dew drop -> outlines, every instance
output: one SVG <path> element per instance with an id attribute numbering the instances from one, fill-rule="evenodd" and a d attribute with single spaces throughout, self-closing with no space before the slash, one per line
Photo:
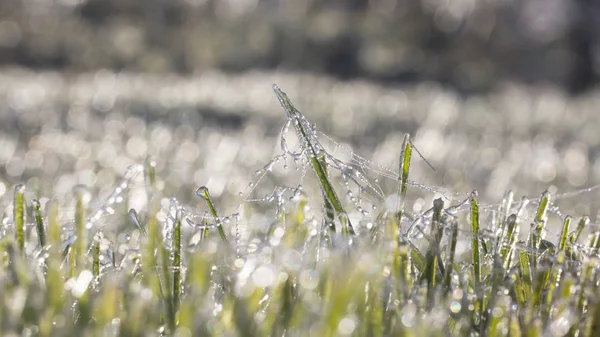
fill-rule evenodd
<path id="1" fill-rule="evenodd" d="M 195 193 L 196 193 L 196 195 L 204 199 L 208 193 L 208 188 L 206 186 L 202 186 L 198 188 Z"/>

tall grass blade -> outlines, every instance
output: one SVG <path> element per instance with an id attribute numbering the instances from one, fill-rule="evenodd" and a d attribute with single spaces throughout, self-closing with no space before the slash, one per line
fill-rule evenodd
<path id="1" fill-rule="evenodd" d="M 455 220 L 451 222 L 451 233 L 450 242 L 448 246 L 447 260 L 445 270 L 444 281 L 444 285 L 446 293 L 451 290 L 451 280 L 452 272 L 454 268 L 454 261 L 456 253 L 456 249 L 458 241 L 458 224 Z"/>
<path id="2" fill-rule="evenodd" d="M 101 239 L 99 235 L 98 234 L 94 236 L 94 238 L 92 250 L 92 260 L 93 258 L 92 267 L 92 272 L 95 279 L 96 280 L 98 280 L 100 275 L 100 243 Z"/>
<path id="3" fill-rule="evenodd" d="M 175 312 L 178 310 L 182 288 L 181 272 L 182 268 L 181 249 L 182 244 L 181 239 L 181 226 L 182 210 L 178 209 L 176 212 L 175 226 L 173 234 L 173 304 Z"/>
<path id="4" fill-rule="evenodd" d="M 221 219 L 219 217 L 215 207 L 211 198 L 207 187 L 201 185 L 196 191 L 196 195 L 204 199 L 215 221 L 217 230 L 221 239 L 225 244 L 229 245 L 227 238 L 221 223 Z"/>
<path id="5" fill-rule="evenodd" d="M 478 286 L 481 281 L 481 261 L 479 243 L 480 238 L 479 229 L 480 228 L 479 221 L 479 206 L 476 192 L 472 192 L 471 197 L 471 232 L 472 238 L 471 242 L 472 254 L 472 262 L 474 274 L 474 279 L 473 281 L 476 287 Z"/>
<path id="6" fill-rule="evenodd" d="M 560 238 L 559 237 L 558 251 L 562 251 L 565 250 L 568 239 L 569 231 L 572 218 L 570 215 L 567 215 L 564 220 Z"/>
<path id="7" fill-rule="evenodd" d="M 339 220 L 342 226 L 342 231 L 346 236 L 355 234 L 354 230 L 345 210 L 326 173 L 326 170 L 318 159 L 322 149 L 318 148 L 309 135 L 313 132 L 304 117 L 294 106 L 288 97 L 277 85 L 273 85 L 273 89 L 281 105 L 287 113 L 288 117 L 292 120 L 299 138 L 305 148 L 305 154 L 312 168 L 316 175 L 322 190 L 336 212 Z"/>
<path id="8" fill-rule="evenodd" d="M 70 276 L 71 278 L 75 277 L 77 271 L 83 269 L 84 255 L 86 248 L 86 209 L 84 197 L 85 197 L 85 192 L 81 186 L 76 186 L 75 191 L 76 204 L 75 207 L 75 240 L 70 249 Z"/>
<path id="9" fill-rule="evenodd" d="M 40 247 L 44 247 L 46 244 L 46 232 L 44 226 L 42 214 L 41 210 L 41 206 L 38 200 L 34 199 L 32 203 L 36 225 L 36 229 L 40 246 Z"/>
<path id="10" fill-rule="evenodd" d="M 324 208 L 325 224 L 331 233 L 335 233 L 336 229 L 335 222 L 335 210 L 332 204 L 327 196 L 323 190 Z M 328 172 L 327 168 L 326 159 L 324 155 L 320 155 L 318 159 L 324 169 L 325 174 L 328 176 Z"/>
<path id="11" fill-rule="evenodd" d="M 516 222 L 517 218 L 516 214 L 512 214 L 506 219 L 504 227 L 506 228 L 505 235 L 502 241 L 500 253 L 500 257 L 502 262 L 502 265 L 505 270 L 508 270 L 510 266 L 509 265 L 511 258 L 513 248 L 516 241 Z"/>
<path id="12" fill-rule="evenodd" d="M 544 229 L 547 219 L 547 215 L 546 215 L 550 200 L 550 194 L 548 191 L 544 191 L 540 197 L 538 209 L 535 218 L 530 235 L 529 241 L 531 250 L 530 255 L 530 264 L 533 270 L 537 268 L 539 250 L 540 252 L 540 244 L 543 239 Z"/>
<path id="13" fill-rule="evenodd" d="M 410 141 L 410 134 L 405 134 L 402 145 L 402 150 L 400 155 L 399 176 L 399 180 L 400 194 L 397 217 L 399 226 L 401 225 L 401 221 L 404 203 L 407 190 L 411 156 L 412 152 L 412 145 Z"/>
<path id="14" fill-rule="evenodd" d="M 15 235 L 16 239 L 17 247 L 21 252 L 24 252 L 25 246 L 25 200 L 24 196 L 25 190 L 25 185 L 20 184 L 15 187 L 14 194 L 14 213 Z"/>

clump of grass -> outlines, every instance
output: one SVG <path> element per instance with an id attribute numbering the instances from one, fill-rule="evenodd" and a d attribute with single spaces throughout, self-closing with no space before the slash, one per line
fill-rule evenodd
<path id="1" fill-rule="evenodd" d="M 292 122 L 296 130 L 298 137 L 303 145 L 305 154 L 317 178 L 326 200 L 326 205 L 330 205 L 336 213 L 342 226 L 342 232 L 346 238 L 347 236 L 356 234 L 355 233 L 346 211 L 339 198 L 328 176 L 325 157 L 321 157 L 322 149 L 313 140 L 313 130 L 302 114 L 297 110 L 288 97 L 277 85 L 273 85 L 273 89 L 281 105 L 286 112 L 288 117 Z"/>
<path id="2" fill-rule="evenodd" d="M 27 219 L 24 186 L 15 189 L 12 218 L 1 220 L 10 230 L 0 232 L 0 299 L 0 334 L 10 335 L 70 336 L 77 335 L 136 336 L 156 335 L 167 336 L 296 336 L 312 334 L 322 336 L 596 336 L 600 334 L 600 279 L 597 238 L 582 244 L 591 220 L 586 215 L 576 218 L 558 213 L 550 195 L 544 192 L 537 202 L 523 199 L 517 204 L 509 191 L 499 206 L 486 205 L 473 193 L 459 199 L 431 197 L 428 209 L 417 212 L 405 206 L 418 184 L 408 182 L 412 146 L 407 135 L 402 146 L 399 171 L 384 183 L 400 202 L 387 208 L 382 199 L 378 215 L 352 211 L 338 195 L 335 172 L 329 169 L 343 166 L 320 146 L 314 129 L 277 86 L 275 92 L 300 137 L 302 157 L 314 172 L 321 194 L 279 199 L 286 204 L 273 214 L 246 206 L 261 217 L 247 216 L 247 238 L 236 238 L 236 254 L 232 254 L 224 218 L 220 217 L 206 186 L 195 191 L 205 202 L 210 216 L 197 213 L 194 208 L 162 195 L 153 166 L 149 160 L 143 168 L 148 203 L 138 211 L 112 205 L 112 200 L 100 208 L 108 213 L 91 213 L 82 192 L 76 193 L 74 212 L 63 212 L 64 206 L 54 199 L 43 207 L 32 199 L 33 219 Z M 551 220 L 563 225 L 556 238 L 546 238 Z M 521 224 L 532 224 L 526 241 L 518 241 Z M 118 191 L 127 194 L 133 181 L 118 186 Z M 27 228 L 35 228 L 37 235 L 27 235 Z M 349 238 L 353 244 L 335 244 Z M 86 236 L 94 233 L 89 246 Z M 200 226 L 193 219 L 202 218 Z M 313 205 L 324 212 L 313 211 Z"/>

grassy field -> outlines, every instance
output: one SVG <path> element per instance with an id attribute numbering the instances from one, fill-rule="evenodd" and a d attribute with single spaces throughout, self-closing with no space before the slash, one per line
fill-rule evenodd
<path id="1" fill-rule="evenodd" d="M 256 171 L 255 178 L 241 194 L 243 201 L 233 214 L 224 214 L 206 186 L 182 186 L 197 196 L 196 203 L 181 201 L 163 191 L 152 160 L 129 167 L 125 176 L 103 200 L 80 185 L 66 201 L 48 195 L 30 199 L 29 186 L 17 185 L 9 209 L 3 216 L 0 237 L 0 330 L 4 336 L 140 336 L 144 335 L 209 336 L 597 336 L 600 332 L 600 278 L 597 255 L 600 248 L 600 234 L 585 214 L 566 215 L 554 202 L 561 198 L 589 196 L 596 186 L 569 195 L 546 192 L 532 198 L 515 199 L 509 190 L 499 204 L 482 204 L 478 193 L 456 193 L 414 182 L 411 166 L 419 154 L 408 134 L 397 148 L 399 168 L 387 170 L 352 153 L 343 160 L 320 144 L 324 138 L 277 86 L 272 87 L 287 116 L 279 138 L 280 153 Z M 269 177 L 277 170 L 299 174 L 298 184 L 287 185 Z M 431 205 L 405 206 L 410 195 L 425 193 L 433 197 Z M 549 218 L 559 223 L 557 232 L 548 229 Z"/>

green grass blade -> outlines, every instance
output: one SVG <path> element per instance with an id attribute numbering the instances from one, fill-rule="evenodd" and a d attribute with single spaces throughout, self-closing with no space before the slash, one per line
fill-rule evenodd
<path id="1" fill-rule="evenodd" d="M 538 259 L 540 248 L 540 244 L 543 239 L 544 229 L 547 219 L 547 215 L 546 215 L 550 200 L 550 194 L 548 191 L 544 191 L 541 196 L 539 202 L 538 209 L 536 213 L 535 220 L 533 224 L 531 232 L 530 231 L 529 245 L 531 249 L 530 256 L 530 263 L 533 270 L 537 268 Z"/>
<path id="2" fill-rule="evenodd" d="M 451 235 L 450 242 L 448 248 L 447 260 L 446 265 L 444 279 L 444 285 L 446 292 L 450 291 L 451 287 L 451 280 L 452 272 L 454 268 L 454 261 L 456 252 L 456 248 L 458 240 L 458 224 L 455 220 L 451 224 Z"/>
<path id="3" fill-rule="evenodd" d="M 560 238 L 559 237 L 558 251 L 562 251 L 565 250 L 567 242 L 570 226 L 572 219 L 570 215 L 567 215 L 564 220 Z"/>
<path id="4" fill-rule="evenodd" d="M 398 217 L 398 225 L 401 225 L 401 220 L 405 198 L 407 190 L 407 186 L 409 173 L 412 150 L 412 145 L 410 141 L 410 134 L 405 134 L 402 145 L 402 150 L 400 156 L 399 174 L 400 186 L 400 196 L 399 201 L 397 219 Z"/>
<path id="5" fill-rule="evenodd" d="M 196 191 L 196 195 L 204 199 L 214 219 L 216 224 L 217 230 L 221 239 L 225 244 L 229 245 L 226 235 L 222 226 L 221 221 L 211 198 L 207 187 L 201 185 Z"/>
<path id="6" fill-rule="evenodd" d="M 173 235 L 173 302 L 174 310 L 177 311 L 179 306 L 182 287 L 181 272 L 182 267 L 181 250 L 182 243 L 181 240 L 181 226 L 182 210 L 178 209 L 176 213 L 175 225 Z"/>
<path id="7" fill-rule="evenodd" d="M 17 246 L 20 251 L 24 253 L 25 245 L 25 200 L 24 195 L 25 189 L 25 185 L 20 184 L 15 187 L 14 196 L 14 214 L 15 234 Z"/>
<path id="8" fill-rule="evenodd" d="M 471 231 L 472 238 L 471 242 L 472 246 L 472 262 L 474 273 L 474 283 L 476 287 L 478 286 L 481 281 L 481 261 L 479 245 L 480 238 L 479 229 L 480 228 L 479 221 L 479 207 L 477 199 L 477 193 L 473 192 L 471 195 L 471 222 L 472 226 Z"/>
<path id="9" fill-rule="evenodd" d="M 146 230 L 141 222 L 135 209 L 131 208 L 128 213 L 130 218 L 138 228 L 142 234 L 142 235 L 147 236 L 147 234 Z"/>
<path id="10" fill-rule="evenodd" d="M 41 211 L 41 206 L 38 200 L 34 199 L 32 203 L 34 214 L 36 225 L 36 229 L 40 246 L 40 247 L 44 247 L 46 244 L 46 233 L 44 228 L 43 219 Z"/>
<path id="11" fill-rule="evenodd" d="M 75 190 L 76 205 L 75 206 L 75 240 L 70 249 L 70 277 L 74 278 L 78 271 L 83 269 L 84 256 L 86 249 L 86 213 L 84 197 L 85 197 L 85 192 L 82 187 L 78 186 Z"/>
<path id="12" fill-rule="evenodd" d="M 335 210 L 332 204 L 323 191 L 324 209 L 325 223 L 330 232 L 335 233 L 336 229 L 335 222 Z M 318 159 L 325 171 L 325 173 L 328 177 L 328 173 L 327 166 L 325 156 L 321 155 Z"/>
<path id="13" fill-rule="evenodd" d="M 571 236 L 573 240 L 572 241 L 574 242 L 578 242 L 582 232 L 585 227 L 590 224 L 590 220 L 589 216 L 583 216 L 578 223 L 575 232 L 570 235 Z"/>
<path id="14" fill-rule="evenodd" d="M 287 113 L 288 117 L 292 120 L 300 140 L 305 145 L 305 154 L 311 165 L 316 175 L 322 190 L 336 212 L 342 225 L 342 232 L 349 236 L 355 234 L 346 212 L 339 199 L 326 173 L 326 170 L 318 159 L 320 152 L 309 136 L 312 131 L 307 129 L 307 123 L 303 116 L 294 106 L 288 97 L 277 85 L 273 85 L 273 89 L 281 105 Z"/>
<path id="15" fill-rule="evenodd" d="M 500 257 L 502 262 L 502 265 L 505 270 L 508 270 L 509 268 L 510 257 L 512 254 L 513 247 L 516 240 L 515 230 L 516 226 L 516 221 L 517 219 L 516 214 L 511 214 L 506 220 L 504 225 L 506 228 L 505 235 L 503 239 L 500 253 Z"/>
<path id="16" fill-rule="evenodd" d="M 520 270 L 521 276 L 520 278 L 524 301 L 527 302 L 531 298 L 532 290 L 532 282 L 533 284 L 530 262 L 529 256 L 525 250 L 521 250 L 519 253 Z"/>
<path id="17" fill-rule="evenodd" d="M 93 275 L 96 281 L 97 279 L 98 281 L 100 274 L 100 244 L 101 238 L 98 234 L 94 236 L 94 238 L 92 252 L 93 257 L 92 270 Z"/>

